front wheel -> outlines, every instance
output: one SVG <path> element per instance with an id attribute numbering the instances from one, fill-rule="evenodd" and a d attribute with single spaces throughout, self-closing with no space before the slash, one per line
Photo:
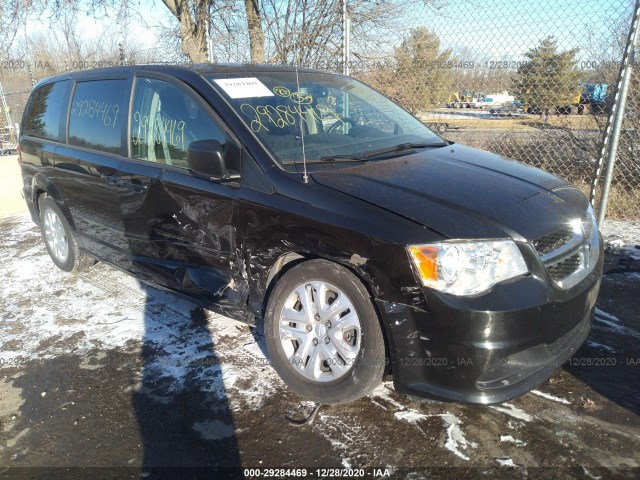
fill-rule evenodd
<path id="1" fill-rule="evenodd" d="M 297 393 L 317 403 L 332 404 L 348 403 L 370 393 L 381 381 L 385 366 L 385 353 L 384 342 L 378 316 L 365 288 L 355 275 L 345 268 L 324 260 L 310 260 L 294 267 L 282 276 L 270 295 L 265 316 L 265 331 L 268 351 L 274 368 L 287 385 Z"/>
<path id="2" fill-rule="evenodd" d="M 63 213 L 53 199 L 48 197 L 42 196 L 39 201 L 40 219 L 40 224 L 44 241 L 49 254 L 54 263 L 61 269 L 68 272 L 85 270 L 96 262 L 93 259 L 79 249 L 79 248 L 71 228 Z"/>

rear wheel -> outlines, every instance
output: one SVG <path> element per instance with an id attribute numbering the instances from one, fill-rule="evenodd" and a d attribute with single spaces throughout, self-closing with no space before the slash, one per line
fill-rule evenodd
<path id="1" fill-rule="evenodd" d="M 319 403 L 336 404 L 353 401 L 371 392 L 381 381 L 385 365 L 385 355 L 384 342 L 378 317 L 365 288 L 355 275 L 343 267 L 323 260 L 312 260 L 295 266 L 284 275 L 275 286 L 269 299 L 265 316 L 265 331 L 268 350 L 274 368 L 289 387 L 302 396 Z"/>
<path id="2" fill-rule="evenodd" d="M 53 199 L 44 196 L 39 199 L 40 221 L 41 229 L 44 241 L 49 254 L 55 264 L 61 269 L 68 272 L 84 270 L 94 264 L 96 261 L 84 253 L 79 249 L 77 243 L 70 226 L 60 209 Z"/>

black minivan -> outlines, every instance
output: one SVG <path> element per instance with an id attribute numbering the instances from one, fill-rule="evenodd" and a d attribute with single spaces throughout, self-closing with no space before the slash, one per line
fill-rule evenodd
<path id="1" fill-rule="evenodd" d="M 255 65 L 153 66 L 149 65 L 67 73 L 41 81 L 33 90 L 22 121 L 20 151 L 25 199 L 54 263 L 64 271 L 80 270 L 102 260 L 158 287 L 186 294 L 207 308 L 250 324 L 262 319 L 271 363 L 290 389 L 319 403 L 346 403 L 369 393 L 390 370 L 397 390 L 414 395 L 485 404 L 507 401 L 537 386 L 574 353 L 588 335 L 602 271 L 602 242 L 589 201 L 577 188 L 549 174 L 498 156 L 444 140 L 392 101 L 353 78 L 309 69 Z"/>

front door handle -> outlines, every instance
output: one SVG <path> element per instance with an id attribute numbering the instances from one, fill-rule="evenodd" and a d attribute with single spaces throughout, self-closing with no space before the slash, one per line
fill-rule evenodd
<path id="1" fill-rule="evenodd" d="M 100 176 L 108 186 L 113 186 L 117 185 L 119 181 L 119 177 L 117 175 L 113 174 L 99 173 Z"/>
<path id="2" fill-rule="evenodd" d="M 143 191 L 148 189 L 148 185 L 144 184 L 141 180 L 135 178 L 129 179 L 125 179 L 119 178 L 118 182 L 119 186 L 135 191 Z"/>

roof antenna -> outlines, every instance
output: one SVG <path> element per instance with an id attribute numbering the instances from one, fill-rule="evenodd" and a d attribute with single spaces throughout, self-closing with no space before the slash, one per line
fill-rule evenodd
<path id="1" fill-rule="evenodd" d="M 303 183 L 307 184 L 309 180 L 306 167 L 306 158 L 305 145 L 303 120 L 301 111 L 302 105 L 298 104 L 297 108 L 299 115 L 302 148 L 303 164 Z M 300 88 L 298 69 L 299 58 L 298 54 L 297 41 L 294 49 L 295 61 L 295 68 L 297 89 L 298 95 L 301 95 Z"/>

